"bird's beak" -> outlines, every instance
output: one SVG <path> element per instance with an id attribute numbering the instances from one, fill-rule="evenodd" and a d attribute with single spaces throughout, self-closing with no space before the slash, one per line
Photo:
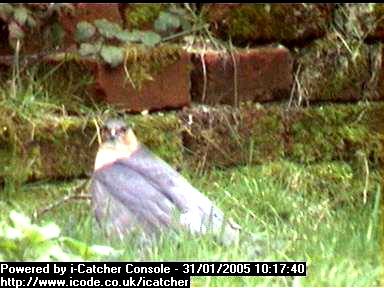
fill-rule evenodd
<path id="1" fill-rule="evenodd" d="M 110 133 L 110 138 L 111 140 L 115 140 L 117 136 L 117 132 L 115 128 L 111 128 Z"/>

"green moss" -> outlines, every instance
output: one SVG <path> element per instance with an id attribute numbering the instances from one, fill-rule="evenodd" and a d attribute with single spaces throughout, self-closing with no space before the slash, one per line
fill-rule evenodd
<path id="1" fill-rule="evenodd" d="M 125 118 L 127 122 L 131 124 L 139 140 L 161 158 L 175 167 L 182 164 L 183 157 L 182 152 L 183 152 L 182 145 L 181 132 L 179 120 L 174 113 L 169 112 L 166 116 L 161 113 L 144 116 L 130 116 Z"/>
<path id="2" fill-rule="evenodd" d="M 151 80 L 164 69 L 170 65 L 178 61 L 183 50 L 179 47 L 175 45 L 162 45 L 155 48 L 147 47 L 143 45 L 132 45 L 126 48 L 125 62 L 124 63 L 128 80 L 133 87 L 137 89 L 141 89 L 144 80 Z"/>
<path id="3" fill-rule="evenodd" d="M 40 118 L 31 118 L 29 122 L 17 117 L 6 118 L 8 122 L 0 118 L 0 127 L 7 125 L 15 128 L 12 133 L 8 133 L 6 138 L 4 132 L 0 146 L 1 163 L 0 172 L 0 179 L 13 183 L 22 183 L 28 180 L 53 179 L 65 179 L 87 177 L 92 171 L 98 145 L 96 139 L 96 128 L 92 119 L 64 116 L 46 115 Z M 174 114 L 166 115 L 130 116 L 125 118 L 132 125 L 140 140 L 159 156 L 172 165 L 177 166 L 182 162 L 182 146 L 180 134 L 180 127 L 178 119 Z"/>
<path id="4" fill-rule="evenodd" d="M 191 159 L 191 165 L 200 169 L 214 167 L 228 167 L 238 165 L 258 164 L 279 159 L 289 159 L 301 163 L 316 163 L 320 161 L 345 161 L 349 163 L 361 163 L 361 154 L 366 159 L 371 167 L 378 167 L 380 156 L 383 152 L 382 143 L 383 114 L 384 104 L 374 103 L 368 105 L 364 104 L 352 104 L 346 105 L 336 104 L 305 108 L 286 110 L 282 107 L 275 106 L 267 107 L 248 107 L 221 109 L 211 109 L 204 112 L 203 109 L 194 109 L 180 113 L 184 129 L 183 136 L 184 144 L 191 153 L 186 157 Z M 191 119 L 193 120 L 191 125 L 186 123 Z"/>
<path id="5" fill-rule="evenodd" d="M 126 26 L 131 29 L 137 29 L 141 30 L 149 26 L 151 27 L 153 22 L 156 20 L 161 10 L 163 10 L 163 4 L 136 4 L 134 5 L 130 5 L 124 10 L 125 20 Z"/>
<path id="6" fill-rule="evenodd" d="M 49 115 L 39 119 L 39 118 L 25 120 L 16 116 L 12 118 L 8 119 L 11 126 L 16 127 L 15 133 L 9 135 L 7 145 L 0 145 L 1 153 L 7 155 L 3 160 L 6 164 L 0 168 L 0 178 L 6 178 L 10 181 L 21 182 L 46 178 L 67 178 L 84 176 L 90 172 L 92 167 L 96 150 L 95 142 L 93 146 L 88 145 L 96 130 L 80 118 L 66 117 L 56 117 Z M 0 119 L 0 125 L 4 125 L 4 119 Z"/>
<path id="7" fill-rule="evenodd" d="M 180 115 L 183 123 L 183 140 L 187 151 L 186 156 L 189 160 L 191 166 L 199 170 L 214 167 L 230 167 L 238 165 L 243 165 L 260 164 L 266 161 L 277 159 L 284 156 L 284 144 L 281 138 L 283 128 L 279 109 L 266 109 L 251 105 L 250 107 L 234 108 L 225 107 L 205 109 L 207 108 L 197 108 L 183 111 Z"/>
<path id="8" fill-rule="evenodd" d="M 381 20 L 376 23 L 376 31 L 381 32 L 381 34 L 384 30 L 384 22 L 383 18 L 384 14 L 384 5 L 382 4 L 375 4 L 374 7 L 374 13 L 376 20 Z"/>
<path id="9" fill-rule="evenodd" d="M 275 39 L 280 42 L 283 39 L 290 39 L 294 37 L 295 33 L 295 26 L 291 25 L 286 25 L 285 21 L 276 21 L 276 19 L 281 19 L 292 18 L 294 9 L 278 5 L 264 4 L 260 4 L 256 5 L 244 5 L 231 11 L 230 19 L 232 20 L 228 31 L 230 36 L 234 38 L 249 39 L 255 39 L 255 32 L 258 34 L 257 37 L 264 38 L 264 40 L 268 40 Z"/>
<path id="10" fill-rule="evenodd" d="M 292 5 L 280 4 L 244 4 L 232 7 L 226 9 L 223 8 L 225 16 L 222 24 L 219 28 L 219 33 L 227 39 L 232 39 L 237 45 L 246 45 L 253 42 L 263 43 L 264 42 L 280 42 L 301 41 L 307 37 L 311 37 L 322 34 L 325 30 L 328 19 L 326 9 L 321 6 L 316 6 L 296 4 Z M 212 14 L 216 14 L 213 10 Z"/>
<path id="11" fill-rule="evenodd" d="M 372 199 L 377 191 L 377 186 L 381 179 L 377 169 L 371 170 L 368 176 L 368 187 L 365 187 L 365 179 L 366 175 L 362 173 L 351 164 L 341 161 L 322 161 L 308 165 L 285 161 L 272 161 L 257 168 L 247 167 L 243 168 L 244 174 L 257 179 L 261 177 L 267 181 L 273 181 L 280 184 L 282 188 L 301 194 L 306 200 L 310 197 L 321 198 L 331 202 L 331 206 L 335 208 L 348 202 L 354 205 L 361 205 L 363 197 L 363 190 L 367 190 L 367 197 Z"/>
<path id="12" fill-rule="evenodd" d="M 263 5 L 255 5 L 255 7 L 246 6 L 236 9 L 234 9 L 230 16 L 231 22 L 228 26 L 229 26 L 228 34 L 232 37 L 238 38 L 244 38 L 246 39 L 252 36 L 253 30 L 253 26 L 249 24 L 253 18 L 255 22 L 258 22 L 264 18 L 265 12 Z"/>
<path id="13" fill-rule="evenodd" d="M 374 130 L 374 119 L 373 112 L 383 106 L 382 104 L 375 105 L 329 105 L 321 107 L 309 108 L 291 114 L 291 119 L 294 119 L 290 126 L 289 132 L 292 136 L 292 144 L 289 148 L 288 154 L 290 158 L 302 162 L 324 161 L 339 160 L 352 161 L 357 157 L 356 152 L 360 151 L 370 159 L 371 165 L 377 165 L 382 152 L 381 135 Z"/>
<path id="14" fill-rule="evenodd" d="M 246 145 L 249 145 L 249 164 L 260 164 L 264 162 L 283 158 L 285 153 L 284 150 L 284 143 L 282 140 L 282 133 L 284 129 L 281 117 L 280 109 L 271 108 L 266 111 L 264 109 L 263 113 L 257 116 L 253 115 L 252 110 L 245 110 L 242 114 L 252 118 L 251 126 L 246 128 L 252 133 L 249 137 L 245 137 Z"/>

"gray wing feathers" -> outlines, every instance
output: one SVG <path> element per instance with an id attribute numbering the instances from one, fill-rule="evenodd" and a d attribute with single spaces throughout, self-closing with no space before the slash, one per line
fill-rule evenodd
<path id="1" fill-rule="evenodd" d="M 156 188 L 149 184 L 143 176 L 128 168 L 123 165 L 117 163 L 108 167 L 105 167 L 95 172 L 92 183 L 93 197 L 93 204 L 97 219 L 103 221 L 112 222 L 123 230 L 127 230 L 140 223 L 144 229 L 152 231 L 161 226 L 168 226 L 172 220 L 172 212 L 174 205 L 167 199 L 162 196 Z M 130 220 L 132 223 L 125 223 Z"/>
<path id="2" fill-rule="evenodd" d="M 169 199 L 181 212 L 181 218 L 182 224 L 189 227 L 191 231 L 201 232 L 201 226 L 209 223 L 214 230 L 220 229 L 224 220 L 224 213 L 218 208 L 204 195 L 196 189 L 181 175 L 165 162 L 143 146 L 139 150 L 132 154 L 130 158 L 122 159 L 118 161 L 135 171 L 144 176 L 148 182 L 162 193 L 163 197 Z"/>
<path id="3" fill-rule="evenodd" d="M 202 210 L 206 213 L 210 213 L 213 203 L 205 196 L 196 189 L 181 175 L 165 162 L 144 147 L 136 151 L 130 158 L 119 160 L 139 173 L 145 175 L 146 179 L 176 205 L 181 211 L 185 211 L 198 208 Z"/>

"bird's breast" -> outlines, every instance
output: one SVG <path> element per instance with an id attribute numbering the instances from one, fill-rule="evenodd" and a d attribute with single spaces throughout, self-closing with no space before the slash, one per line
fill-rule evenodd
<path id="1" fill-rule="evenodd" d="M 101 148 L 100 148 L 97 154 L 95 162 L 94 169 L 95 171 L 102 168 L 110 165 L 120 159 L 128 158 L 136 151 L 133 151 L 126 149 Z"/>

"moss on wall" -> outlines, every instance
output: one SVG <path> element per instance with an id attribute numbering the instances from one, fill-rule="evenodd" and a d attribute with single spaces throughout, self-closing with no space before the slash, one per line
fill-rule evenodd
<path id="1" fill-rule="evenodd" d="M 11 116 L 0 117 L 0 125 L 2 133 L 0 135 L 0 151 L 1 159 L 0 176 L 1 182 L 6 181 L 21 183 L 29 180 L 52 179 L 63 179 L 85 177 L 89 177 L 93 170 L 94 161 L 98 147 L 96 129 L 93 118 L 88 118 L 65 116 L 45 115 L 39 118 L 24 119 L 15 114 Z M 173 165 L 179 164 L 182 160 L 181 138 L 178 133 L 178 119 L 173 114 L 165 116 L 161 115 L 143 117 L 139 116 L 131 116 L 127 117 L 129 123 L 131 123 L 137 133 L 139 139 L 157 154 Z M 0 115 L 6 115 L 2 109 Z"/>
<path id="2" fill-rule="evenodd" d="M 384 104 L 380 103 L 362 104 L 333 104 L 314 107 L 289 109 L 279 106 L 262 107 L 256 104 L 250 107 L 220 109 L 209 109 L 205 108 L 186 110 L 180 114 L 184 129 L 183 136 L 184 144 L 190 153 L 192 159 L 191 164 L 199 169 L 215 166 L 222 167 L 250 164 L 256 164 L 279 159 L 287 159 L 301 163 L 316 163 L 320 161 L 345 161 L 349 163 L 354 163 L 363 157 L 367 160 L 371 167 L 377 167 L 383 150 L 382 145 L 383 138 L 378 129 L 378 116 L 384 108 Z M 379 119 L 384 120 L 382 115 Z"/>
<path id="3" fill-rule="evenodd" d="M 291 145 L 289 145 L 287 153 L 291 159 L 306 163 L 317 161 L 321 161 L 342 160 L 351 162 L 362 152 L 372 165 L 377 165 L 379 160 L 379 156 L 382 150 L 382 146 L 380 142 L 381 136 L 378 132 L 375 132 L 374 122 L 376 121 L 375 110 L 379 109 L 383 109 L 383 104 L 360 105 L 356 104 L 343 105 L 333 104 L 319 107 L 308 108 L 294 112 L 289 118 L 290 123 L 288 127 L 288 132 L 292 139 Z"/>
<path id="4" fill-rule="evenodd" d="M 150 80 L 168 66 L 178 61 L 183 50 L 181 47 L 174 45 L 161 45 L 155 48 L 143 46 L 144 45 L 131 45 L 126 48 L 125 59 L 124 63 L 127 79 L 134 88 L 140 89 L 143 81 Z"/>
<path id="5" fill-rule="evenodd" d="M 203 107 L 197 108 L 187 109 L 180 113 L 179 116 L 183 124 L 183 139 L 186 150 L 186 156 L 190 161 L 192 166 L 198 169 L 204 169 L 214 167 L 229 167 L 238 165 L 255 164 L 259 164 L 265 161 L 278 159 L 284 155 L 284 150 L 283 143 L 280 139 L 283 128 L 280 113 L 278 109 L 270 109 L 269 111 L 252 106 L 254 107 L 244 107 L 239 109 L 230 107 L 210 108 Z"/>
<path id="6" fill-rule="evenodd" d="M 135 4 L 131 5 L 127 5 L 124 9 L 124 20 L 126 28 L 133 29 L 144 30 L 152 27 L 153 23 L 157 18 L 160 12 L 160 11 L 164 9 L 164 4 Z"/>
<path id="7" fill-rule="evenodd" d="M 153 151 L 154 153 L 174 167 L 181 165 L 183 158 L 183 152 L 181 134 L 180 122 L 175 113 L 167 113 L 165 116 L 162 112 L 145 116 L 140 115 L 132 116 L 126 116 L 125 119 L 128 124 L 131 125 L 139 140 Z"/>
<path id="8" fill-rule="evenodd" d="M 235 44 L 243 46 L 251 44 L 258 44 L 275 42 L 292 43 L 302 42 L 308 39 L 312 39 L 324 35 L 330 18 L 330 13 L 333 7 L 329 5 L 293 4 L 235 4 L 219 5 L 211 4 L 203 7 L 203 12 L 207 22 L 214 24 L 210 27 L 217 36 L 226 40 L 231 39 Z"/>

